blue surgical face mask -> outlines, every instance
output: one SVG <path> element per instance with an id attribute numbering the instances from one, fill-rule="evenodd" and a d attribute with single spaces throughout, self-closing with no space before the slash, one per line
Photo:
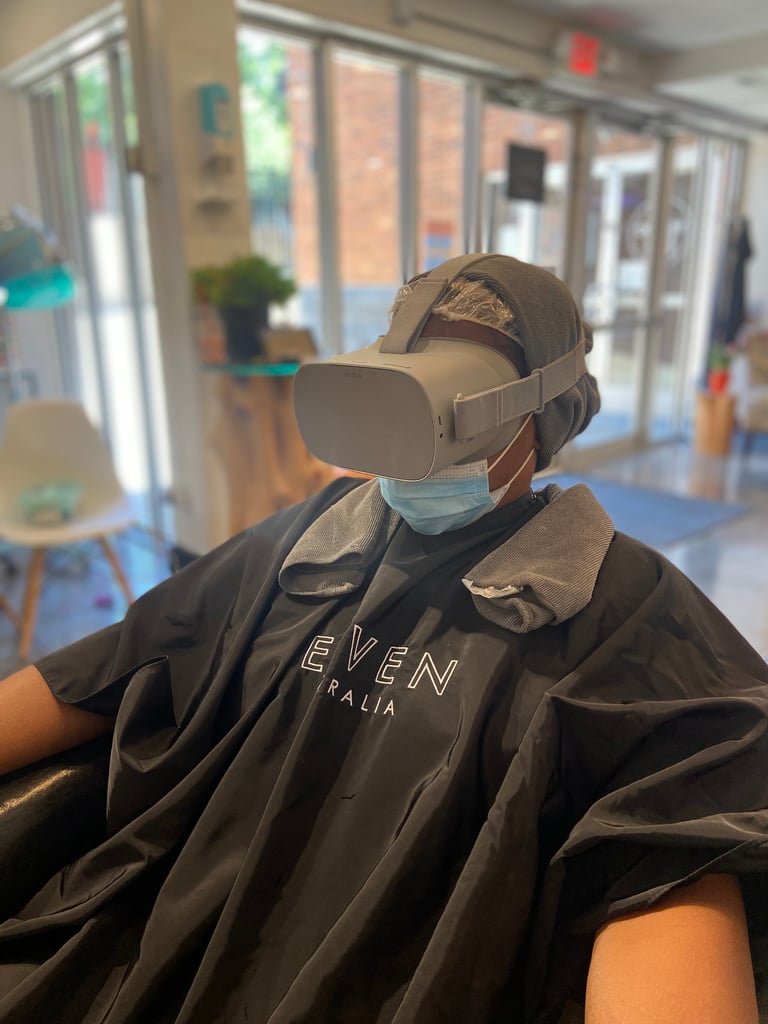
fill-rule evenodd
<path id="1" fill-rule="evenodd" d="M 493 492 L 489 491 L 489 473 L 504 456 L 520 435 L 530 419 L 529 414 L 510 442 L 489 467 L 487 459 L 449 467 L 422 481 L 400 481 L 387 478 L 379 478 L 380 489 L 386 503 L 403 517 L 415 532 L 434 535 L 457 529 L 474 522 L 496 506 L 535 453 L 533 449 L 508 482 Z"/>

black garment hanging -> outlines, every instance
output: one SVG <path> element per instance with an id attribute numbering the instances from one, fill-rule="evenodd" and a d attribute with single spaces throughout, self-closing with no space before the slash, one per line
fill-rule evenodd
<path id="1" fill-rule="evenodd" d="M 711 346 L 730 344 L 734 342 L 746 318 L 745 278 L 746 264 L 753 254 L 747 218 L 742 216 L 735 219 L 730 225 L 717 290 L 711 336 Z"/>

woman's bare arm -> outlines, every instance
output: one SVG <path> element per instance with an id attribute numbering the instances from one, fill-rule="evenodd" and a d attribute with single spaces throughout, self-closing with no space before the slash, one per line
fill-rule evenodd
<path id="1" fill-rule="evenodd" d="M 58 700 L 52 693 L 38 669 L 33 666 L 27 666 L 0 682 L 0 775 L 30 764 L 52 754 L 77 746 L 111 730 L 113 726 L 113 719 L 88 712 Z"/>
<path id="2" fill-rule="evenodd" d="M 707 875 L 690 885 L 678 888 L 649 910 L 620 917 L 604 925 L 595 939 L 588 981 L 585 1020 L 587 1024 L 757 1024 L 758 1014 L 744 908 L 738 879 L 727 875 Z"/>

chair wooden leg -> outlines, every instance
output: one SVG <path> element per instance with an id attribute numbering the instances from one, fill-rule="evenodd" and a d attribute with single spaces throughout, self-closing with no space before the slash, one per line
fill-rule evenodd
<path id="1" fill-rule="evenodd" d="M 34 548 L 32 553 L 28 570 L 26 588 L 23 604 L 18 655 L 23 660 L 27 660 L 30 648 L 36 620 L 37 609 L 42 582 L 46 548 Z"/>
<path id="2" fill-rule="evenodd" d="M 128 604 L 132 604 L 134 599 L 128 580 L 116 553 L 106 537 L 100 537 L 99 541 L 106 557 L 112 567 L 114 573 Z"/>
<path id="3" fill-rule="evenodd" d="M 4 596 L 0 594 L 0 611 L 4 612 L 16 628 L 20 629 L 20 623 L 16 614 L 10 604 Z"/>

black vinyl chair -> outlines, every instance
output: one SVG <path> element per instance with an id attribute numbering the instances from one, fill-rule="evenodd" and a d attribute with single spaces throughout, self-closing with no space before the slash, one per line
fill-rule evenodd
<path id="1" fill-rule="evenodd" d="M 106 796 L 111 737 L 105 736 L 75 749 L 54 756 L 0 779 L 0 922 L 12 916 L 59 870 L 102 841 L 106 836 Z"/>

